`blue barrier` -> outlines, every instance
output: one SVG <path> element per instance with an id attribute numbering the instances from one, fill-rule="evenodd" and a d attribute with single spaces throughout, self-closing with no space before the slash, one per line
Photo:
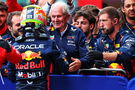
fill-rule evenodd
<path id="1" fill-rule="evenodd" d="M 0 78 L 0 90 L 15 90 L 15 83 L 11 82 L 11 81 L 4 77 L 2 81 Z"/>
<path id="2" fill-rule="evenodd" d="M 135 90 L 135 78 L 133 78 L 128 82 L 127 89 L 128 90 Z"/>
<path id="3" fill-rule="evenodd" d="M 128 82 L 129 81 L 125 78 L 120 76 L 105 76 L 99 75 L 101 76 L 97 75 L 50 75 L 50 82 L 51 86 L 50 89 L 53 90 L 126 90 Z M 4 78 L 4 86 L 1 80 L 0 81 L 0 90 L 15 90 L 15 84 L 10 81 L 6 78 Z M 135 90 L 135 89 L 127 89 L 130 90 Z"/>
<path id="4" fill-rule="evenodd" d="M 51 76 L 50 80 L 51 78 L 50 83 L 51 87 L 49 88 L 52 90 L 126 90 L 128 81 L 126 78 L 119 76 L 103 76 L 99 75 L 101 76 L 93 75 L 49 75 Z"/>

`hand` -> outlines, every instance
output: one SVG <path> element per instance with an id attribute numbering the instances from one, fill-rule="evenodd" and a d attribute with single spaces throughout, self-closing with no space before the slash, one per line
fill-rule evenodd
<path id="1" fill-rule="evenodd" d="M 102 52 L 91 50 L 91 51 L 87 53 L 86 57 L 88 57 L 88 60 L 103 60 L 103 56 Z"/>
<path id="2" fill-rule="evenodd" d="M 11 46 L 7 43 L 9 42 L 7 42 L 2 39 L 0 39 L 0 47 L 4 48 L 7 52 L 10 52 L 11 50 Z"/>
<path id="3" fill-rule="evenodd" d="M 71 57 L 71 59 L 73 62 L 69 64 L 69 70 L 67 71 L 71 72 L 78 71 L 76 70 L 80 69 L 81 65 L 81 61 L 78 59 Z"/>

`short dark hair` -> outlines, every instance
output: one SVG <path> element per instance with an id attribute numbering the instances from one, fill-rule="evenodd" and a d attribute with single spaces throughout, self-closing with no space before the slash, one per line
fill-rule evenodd
<path id="1" fill-rule="evenodd" d="M 21 11 L 16 11 L 9 13 L 9 14 L 7 18 L 7 23 L 6 21 L 7 25 L 12 26 L 12 19 L 14 15 L 20 16 L 21 15 Z"/>
<path id="2" fill-rule="evenodd" d="M 124 7 L 124 4 L 125 0 L 121 0 L 121 6 Z"/>
<path id="3" fill-rule="evenodd" d="M 99 16 L 106 13 L 110 16 L 108 17 L 112 19 L 117 18 L 119 21 L 120 18 L 119 13 L 115 7 L 109 6 L 104 8 L 99 12 Z"/>
<path id="4" fill-rule="evenodd" d="M 8 7 L 5 2 L 0 1 L 0 11 L 4 11 L 8 12 Z"/>
<path id="5" fill-rule="evenodd" d="M 95 5 L 86 5 L 84 6 L 83 7 L 82 5 L 81 10 L 86 11 L 86 10 L 92 13 L 94 16 L 98 16 L 99 10 Z"/>
<path id="6" fill-rule="evenodd" d="M 95 24 L 96 23 L 96 19 L 95 18 L 91 13 L 87 11 L 86 11 L 81 10 L 77 11 L 74 17 L 75 22 L 76 21 L 78 17 L 82 16 L 88 20 L 90 24 L 94 23 Z"/>

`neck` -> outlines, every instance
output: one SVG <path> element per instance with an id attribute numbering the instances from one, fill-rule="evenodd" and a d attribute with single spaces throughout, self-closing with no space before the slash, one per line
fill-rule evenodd
<path id="1" fill-rule="evenodd" d="M 6 32 L 7 28 L 6 24 L 3 24 L 0 28 L 0 35 L 4 34 Z"/>
<path id="2" fill-rule="evenodd" d="M 0 26 L 0 30 L 2 30 L 5 26 L 5 24 L 4 24 Z"/>
<path id="3" fill-rule="evenodd" d="M 86 36 L 86 40 L 89 40 L 92 34 L 93 33 L 90 33 Z"/>
<path id="4" fill-rule="evenodd" d="M 11 34 L 13 38 L 15 38 L 17 37 L 12 33 Z M 19 35 L 18 34 L 18 36 L 19 36 Z"/>
<path id="5" fill-rule="evenodd" d="M 64 26 L 59 29 L 61 33 L 62 32 L 66 29 L 67 29 L 67 25 Z"/>

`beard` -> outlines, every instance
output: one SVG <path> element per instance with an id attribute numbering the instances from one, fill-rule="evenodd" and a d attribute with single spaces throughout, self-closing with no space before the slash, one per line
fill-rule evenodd
<path id="1" fill-rule="evenodd" d="M 134 10 L 130 10 L 128 13 L 129 14 L 128 17 L 130 20 L 135 20 L 135 11 Z M 133 16 L 131 16 L 133 14 Z M 131 15 L 130 15 L 131 14 Z"/>
<path id="2" fill-rule="evenodd" d="M 103 29 L 104 33 L 104 34 L 109 35 L 113 33 L 114 31 L 114 27 L 113 26 L 109 29 Z"/>
<path id="3" fill-rule="evenodd" d="M 129 17 L 130 20 L 135 20 L 135 17 Z"/>
<path id="4" fill-rule="evenodd" d="M 87 32 L 84 32 L 85 36 L 87 37 L 88 36 L 90 32 L 89 31 L 85 31 Z"/>

